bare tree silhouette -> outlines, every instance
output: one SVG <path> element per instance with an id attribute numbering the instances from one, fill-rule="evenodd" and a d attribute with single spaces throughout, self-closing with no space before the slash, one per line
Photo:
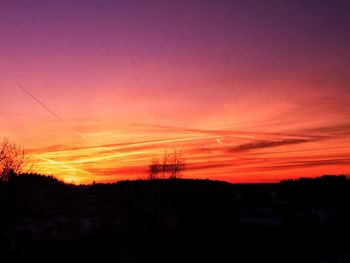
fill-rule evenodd
<path id="1" fill-rule="evenodd" d="M 184 161 L 182 152 L 177 150 L 174 150 L 174 152 L 169 154 L 168 152 L 164 152 L 162 159 L 162 163 L 160 163 L 159 159 L 153 159 L 151 164 L 149 165 L 149 169 L 148 171 L 150 180 L 159 178 L 159 173 L 161 173 L 163 178 L 175 179 L 179 177 L 184 169 L 185 169 L 185 161 Z"/>
<path id="2" fill-rule="evenodd" d="M 168 162 L 169 156 L 166 150 L 163 155 L 163 160 L 161 169 L 163 173 L 163 180 L 166 176 L 167 171 L 168 173 Z"/>
<path id="3" fill-rule="evenodd" d="M 158 177 L 158 175 L 161 170 L 160 167 L 161 169 L 160 163 L 159 165 L 159 160 L 157 159 L 153 159 L 151 164 L 149 166 L 149 178 L 150 180 L 157 179 Z"/>
<path id="4" fill-rule="evenodd" d="M 31 172 L 34 166 L 34 162 L 31 158 L 29 152 L 14 143 L 12 143 L 5 137 L 0 144 L 0 181 L 8 181 L 12 175 L 17 175 L 26 172 Z"/>
<path id="5" fill-rule="evenodd" d="M 181 174 L 181 173 L 185 168 L 185 163 L 181 151 L 176 150 L 171 154 L 169 155 L 168 162 L 169 162 L 168 167 L 169 177 L 170 179 L 174 179 L 178 178 Z"/>

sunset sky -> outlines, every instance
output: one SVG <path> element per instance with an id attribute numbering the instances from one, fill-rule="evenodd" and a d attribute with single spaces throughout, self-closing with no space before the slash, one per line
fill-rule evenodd
<path id="1" fill-rule="evenodd" d="M 230 0 L 137 1 L 69 0 L 52 1 L 42 0 L 0 0 L 0 138 L 5 137 L 30 150 L 37 161 L 37 169 L 42 173 L 54 175 L 67 182 L 86 183 L 145 178 L 148 164 L 166 151 L 182 150 L 188 169 L 182 174 L 186 178 L 206 178 L 236 182 L 269 182 L 283 179 L 328 174 L 350 174 L 350 1 L 276 0 L 267 1 L 253 0 L 236 1 Z"/>

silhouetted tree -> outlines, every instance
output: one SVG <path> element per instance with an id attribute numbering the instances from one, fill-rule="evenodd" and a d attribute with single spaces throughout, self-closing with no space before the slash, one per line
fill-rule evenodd
<path id="1" fill-rule="evenodd" d="M 148 171 L 149 175 L 149 179 L 157 179 L 160 172 L 162 175 L 163 179 L 168 177 L 170 179 L 174 179 L 178 178 L 181 173 L 185 168 L 185 164 L 184 160 L 182 156 L 182 152 L 180 151 L 175 150 L 174 152 L 170 154 L 166 152 L 164 154 L 162 158 L 162 163 L 159 162 L 159 159 L 153 159 L 151 164 L 149 165 L 149 169 Z"/>
<path id="2" fill-rule="evenodd" d="M 149 166 L 149 178 L 150 180 L 157 179 L 158 177 L 158 175 L 161 170 L 160 167 L 161 169 L 160 163 L 159 165 L 159 160 L 157 159 L 153 159 L 151 164 Z"/>
<path id="3" fill-rule="evenodd" d="M 32 168 L 33 168 L 34 162 L 30 157 L 29 153 L 24 149 L 18 146 L 14 143 L 12 143 L 5 137 L 0 144 L 0 181 L 8 181 L 11 176 L 26 172 L 26 173 L 31 172 Z"/>
<path id="4" fill-rule="evenodd" d="M 164 155 L 163 156 L 163 160 L 161 169 L 163 174 L 163 180 L 166 176 L 167 171 L 168 173 L 168 161 L 169 157 L 167 152 L 165 151 Z"/>
<path id="5" fill-rule="evenodd" d="M 184 160 L 182 156 L 182 152 L 180 151 L 175 150 L 172 154 L 169 155 L 168 162 L 168 167 L 169 177 L 170 179 L 174 179 L 178 178 L 181 173 L 185 168 L 185 164 Z"/>

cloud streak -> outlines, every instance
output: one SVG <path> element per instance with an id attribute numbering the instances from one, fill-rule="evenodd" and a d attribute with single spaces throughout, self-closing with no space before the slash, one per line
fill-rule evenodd
<path id="1" fill-rule="evenodd" d="M 314 139 L 287 139 L 283 140 L 263 140 L 255 141 L 243 144 L 233 147 L 229 148 L 229 152 L 235 153 L 236 152 L 248 151 L 255 150 L 270 148 L 283 146 L 287 146 L 299 144 L 308 143 L 314 141 Z"/>
<path id="2" fill-rule="evenodd" d="M 47 166 L 52 168 L 56 160 L 58 172 L 61 166 L 63 175 L 68 167 L 74 167 L 74 171 L 79 174 L 82 182 L 88 182 L 90 177 L 86 173 L 91 174 L 97 180 L 111 181 L 114 179 L 145 178 L 148 164 L 152 158 L 161 156 L 165 150 L 182 149 L 188 164 L 186 173 L 186 177 L 197 178 L 209 176 L 213 178 L 235 178 L 234 175 L 267 173 L 276 174 L 279 170 L 282 175 L 287 171 L 304 169 L 304 174 L 310 173 L 314 174 L 323 167 L 344 167 L 348 160 L 344 155 L 350 147 L 350 139 L 348 144 L 344 146 L 344 140 L 339 136 L 340 132 L 333 132 L 334 126 L 318 127 L 312 129 L 292 130 L 284 132 L 268 132 L 242 131 L 242 136 L 236 131 L 197 129 L 174 127 L 166 127 L 166 133 L 163 139 L 151 140 L 143 140 L 118 143 L 106 143 L 99 146 L 66 147 L 61 144 L 34 150 L 44 160 L 49 160 Z M 335 126 L 339 130 L 345 132 L 348 126 Z M 187 136 L 167 137 L 170 133 L 177 136 L 183 132 Z M 104 149 L 105 147 L 118 151 L 118 155 Z M 169 133 L 169 129 L 175 132 Z M 331 143 L 332 147 L 327 147 Z"/>

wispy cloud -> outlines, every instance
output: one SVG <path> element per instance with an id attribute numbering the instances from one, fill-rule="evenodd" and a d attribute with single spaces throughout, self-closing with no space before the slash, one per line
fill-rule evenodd
<path id="1" fill-rule="evenodd" d="M 253 150 L 269 148 L 283 146 L 299 144 L 306 143 L 313 141 L 311 138 L 311 140 L 305 139 L 287 139 L 283 140 L 260 140 L 247 143 L 232 147 L 229 148 L 229 152 L 237 152 Z"/>
<path id="2" fill-rule="evenodd" d="M 350 123 L 346 123 L 344 124 L 327 126 L 315 127 L 317 128 L 312 128 L 306 131 L 307 132 L 315 134 L 316 133 L 326 136 L 339 136 L 350 135 Z"/>
<path id="3" fill-rule="evenodd" d="M 304 161 L 300 160 L 300 161 L 288 162 L 281 164 L 271 165 L 259 166 L 255 168 L 258 170 L 270 170 L 281 169 L 304 168 L 315 167 L 333 165 L 349 165 L 350 163 L 350 158 L 335 158 L 333 159 L 310 160 Z"/>
<path id="4" fill-rule="evenodd" d="M 41 156 L 43 166 L 51 169 L 56 165 L 56 172 L 63 175 L 69 167 L 74 167 L 71 170 L 81 174 L 82 180 L 87 180 L 86 173 L 96 176 L 96 180 L 128 179 L 138 177 L 146 176 L 147 166 L 151 159 L 156 156 L 160 157 L 165 150 L 180 149 L 184 151 L 187 164 L 186 176 L 198 177 L 241 174 L 275 173 L 280 170 L 282 175 L 286 169 L 314 169 L 318 167 L 329 166 L 345 165 L 348 160 L 347 156 L 342 156 L 350 147 L 350 139 L 348 144 L 344 144 L 344 139 L 339 143 L 339 138 L 350 130 L 350 125 L 333 125 L 305 129 L 291 130 L 283 132 L 237 131 L 226 129 L 195 129 L 183 127 L 158 126 L 157 132 L 163 138 L 152 140 L 143 140 L 115 143 L 107 143 L 96 146 L 68 147 L 61 145 L 56 145 L 34 150 L 37 155 Z M 112 152 L 117 150 L 118 154 Z M 162 134 L 163 129 L 167 130 Z"/>

